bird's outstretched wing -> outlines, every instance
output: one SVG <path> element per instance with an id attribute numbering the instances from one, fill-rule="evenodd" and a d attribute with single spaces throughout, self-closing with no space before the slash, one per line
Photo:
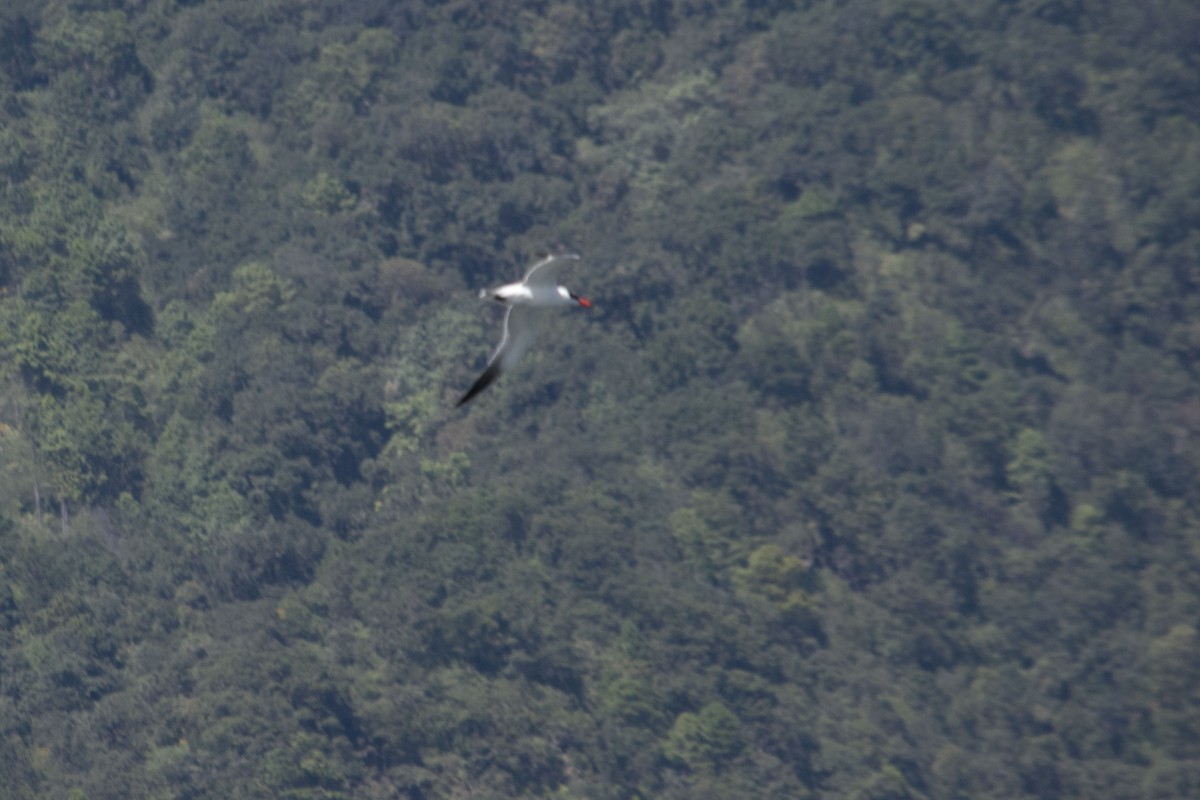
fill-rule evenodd
<path id="1" fill-rule="evenodd" d="M 527 272 L 523 281 L 531 288 L 540 286 L 553 287 L 557 285 L 557 272 L 565 265 L 580 260 L 580 255 L 573 253 L 552 255 L 535 263 Z"/>
<path id="2" fill-rule="evenodd" d="M 456 404 L 456 407 L 461 407 L 487 388 L 505 371 L 511 368 L 528 349 L 536 336 L 537 310 L 518 306 L 510 306 L 506 313 L 502 340 L 490 359 L 484 371 Z"/>

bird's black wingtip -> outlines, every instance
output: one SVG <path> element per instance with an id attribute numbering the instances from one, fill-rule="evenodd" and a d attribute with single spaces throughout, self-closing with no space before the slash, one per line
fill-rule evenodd
<path id="1" fill-rule="evenodd" d="M 458 401 L 454 408 L 458 408 L 464 405 L 487 388 L 499 377 L 501 370 L 498 363 L 492 363 L 479 377 L 463 396 Z"/>

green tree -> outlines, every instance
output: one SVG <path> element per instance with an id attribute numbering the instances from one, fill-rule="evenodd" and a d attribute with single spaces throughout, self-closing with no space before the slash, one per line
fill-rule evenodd
<path id="1" fill-rule="evenodd" d="M 719 770 L 740 753 L 744 746 L 740 721 L 727 707 L 717 701 L 706 705 L 697 713 L 685 712 L 678 717 L 668 734 L 663 747 L 666 756 L 696 772 Z"/>

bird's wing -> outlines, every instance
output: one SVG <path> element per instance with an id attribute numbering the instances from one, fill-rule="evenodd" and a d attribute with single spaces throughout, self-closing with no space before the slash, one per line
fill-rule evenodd
<path id="1" fill-rule="evenodd" d="M 501 370 L 498 362 L 492 362 L 477 379 L 463 396 L 456 402 L 456 408 L 465 404 L 487 388 L 499 377 Z"/>
<path id="2" fill-rule="evenodd" d="M 501 369 L 508 369 L 515 365 L 532 344 L 537 334 L 538 309 L 519 305 L 509 307 L 505 319 L 503 340 L 492 357 L 492 362 L 501 363 Z"/>
<path id="3" fill-rule="evenodd" d="M 457 403 L 456 407 L 462 406 L 487 388 L 505 371 L 511 368 L 529 348 L 536 336 L 536 310 L 511 305 L 506 313 L 502 340 L 490 359 L 485 370 Z"/>
<path id="4" fill-rule="evenodd" d="M 580 255 L 572 253 L 567 254 L 552 255 L 536 263 L 529 269 L 524 278 L 524 282 L 530 287 L 541 286 L 553 287 L 557 285 L 557 273 L 562 266 L 580 260 Z"/>

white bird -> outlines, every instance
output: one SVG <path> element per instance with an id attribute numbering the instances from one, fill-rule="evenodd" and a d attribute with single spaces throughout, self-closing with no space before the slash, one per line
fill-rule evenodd
<path id="1" fill-rule="evenodd" d="M 457 403 L 456 407 L 462 406 L 487 388 L 505 371 L 514 366 L 536 338 L 537 309 L 549 307 L 578 305 L 589 309 L 593 306 L 587 298 L 580 296 L 557 284 L 555 276 L 562 266 L 580 259 L 579 254 L 550 255 L 533 265 L 521 281 L 507 284 L 479 292 L 482 299 L 490 298 L 507 306 L 502 339 L 484 371 Z"/>

